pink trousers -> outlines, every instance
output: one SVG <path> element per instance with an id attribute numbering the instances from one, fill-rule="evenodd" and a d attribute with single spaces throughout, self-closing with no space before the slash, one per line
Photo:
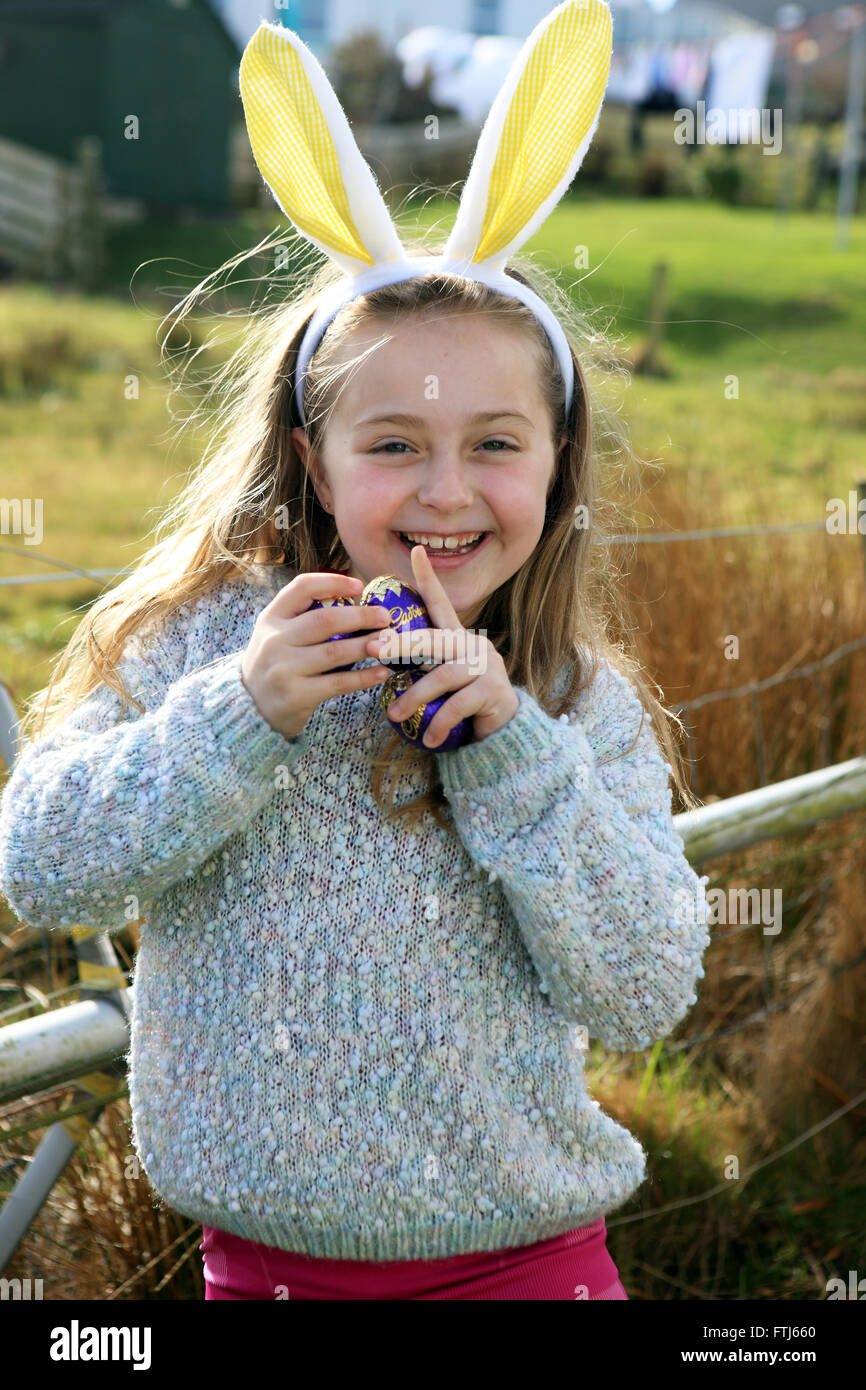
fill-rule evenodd
<path id="1" fill-rule="evenodd" d="M 607 1247 L 604 1216 L 592 1224 L 537 1243 L 490 1252 L 468 1254 L 445 1259 L 382 1262 L 317 1259 L 247 1240 L 205 1225 L 201 1246 L 207 1299 L 250 1300 L 406 1300 L 628 1300 Z"/>

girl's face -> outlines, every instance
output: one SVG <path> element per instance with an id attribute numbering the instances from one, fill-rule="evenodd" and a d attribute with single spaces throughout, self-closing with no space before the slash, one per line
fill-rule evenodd
<path id="1" fill-rule="evenodd" d="M 464 627 L 471 625 L 486 599 L 507 581 L 533 553 L 543 529 L 546 497 L 553 482 L 556 458 L 548 413 L 538 379 L 537 348 L 521 334 L 465 312 L 406 320 L 390 330 L 391 338 L 356 368 L 344 386 L 318 453 L 310 450 L 304 429 L 295 429 L 292 436 L 322 503 L 329 503 L 342 544 L 351 560 L 350 573 L 364 583 L 390 573 L 416 588 L 408 545 L 400 535 L 443 537 L 442 550 L 429 549 L 436 574 Z M 479 531 L 484 533 L 480 546 L 439 566 L 436 556 L 451 556 L 443 538 L 457 536 L 462 540 Z M 384 327 L 354 332 L 345 347 L 345 358 L 352 358 L 389 331 Z"/>

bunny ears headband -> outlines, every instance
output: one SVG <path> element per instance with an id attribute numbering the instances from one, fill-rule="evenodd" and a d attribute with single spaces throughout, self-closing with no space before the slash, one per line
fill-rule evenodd
<path id="1" fill-rule="evenodd" d="M 543 223 L 568 187 L 582 161 L 597 126 L 610 65 L 612 21 L 604 0 L 565 0 L 540 21 L 525 42 L 494 101 L 481 132 L 451 234 L 441 255 L 408 258 L 372 173 L 357 144 L 333 88 L 317 59 L 294 32 L 263 20 L 245 48 L 240 65 L 239 84 L 251 147 L 257 166 L 277 202 L 297 230 L 346 271 L 346 278 L 322 299 L 304 334 L 296 365 L 296 405 L 304 425 L 303 386 L 310 360 L 330 322 L 347 302 L 372 290 L 437 270 L 481 282 L 525 303 L 537 316 L 553 345 L 566 387 L 566 413 L 573 397 L 573 360 L 564 333 L 551 309 L 534 291 L 505 272 L 506 261 Z"/>

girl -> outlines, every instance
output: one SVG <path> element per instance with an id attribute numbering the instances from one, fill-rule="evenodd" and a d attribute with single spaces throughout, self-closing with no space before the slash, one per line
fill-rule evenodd
<path id="1" fill-rule="evenodd" d="M 589 380 L 575 351 L 579 322 L 544 279 L 506 263 L 569 184 L 596 121 L 611 49 L 609 11 L 599 0 L 569 0 L 535 29 L 489 114 L 450 239 L 441 254 L 407 256 L 321 69 L 294 34 L 263 22 L 244 54 L 240 83 L 255 156 L 289 216 L 331 258 L 304 294 L 261 316 L 262 342 L 244 345 L 225 370 L 237 393 L 222 444 L 168 512 L 151 553 L 83 619 L 64 656 L 68 669 L 13 772 L 0 805 L 0 885 L 17 914 L 37 926 L 115 930 L 140 921 L 129 1070 L 134 1144 L 157 1194 L 203 1226 L 207 1298 L 626 1299 L 605 1241 L 605 1213 L 624 1204 L 645 1178 L 644 1149 L 586 1093 L 583 1059 L 590 1035 L 617 1050 L 641 1050 L 668 1034 L 692 1006 L 708 936 L 704 895 L 671 819 L 670 772 L 689 806 L 673 736 L 636 663 L 607 638 L 615 589 L 604 567 Z M 376 658 L 389 614 L 359 606 L 311 608 L 313 599 L 358 598 L 364 583 L 388 573 L 418 589 L 430 614 L 424 676 L 384 715 L 377 696 L 388 671 Z M 392 724 L 443 695 L 421 751 L 407 744 Z M 436 748 L 461 718 L 474 739 L 451 753 Z"/>

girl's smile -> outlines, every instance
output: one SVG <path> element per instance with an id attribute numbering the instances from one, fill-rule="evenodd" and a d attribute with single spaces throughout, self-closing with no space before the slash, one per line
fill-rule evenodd
<path id="1" fill-rule="evenodd" d="M 477 541 L 472 544 L 471 548 L 455 550 L 447 548 L 444 543 L 440 549 L 430 546 L 424 546 L 434 570 L 447 570 L 457 568 L 470 562 L 473 557 L 487 545 L 492 536 L 492 531 L 485 531 Z M 400 551 L 406 556 L 410 556 L 413 545 L 421 543 L 406 541 L 404 532 L 393 532 Z M 417 533 L 429 535 L 432 533 Z"/>

